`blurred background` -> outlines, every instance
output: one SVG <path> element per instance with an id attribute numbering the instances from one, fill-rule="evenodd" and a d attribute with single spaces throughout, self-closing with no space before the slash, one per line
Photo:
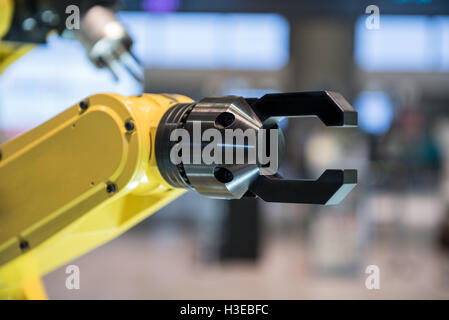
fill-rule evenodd
<path id="1" fill-rule="evenodd" d="M 254 98 L 270 92 L 331 90 L 340 92 L 359 111 L 359 129 L 328 129 L 313 117 L 283 122 L 287 147 L 283 174 L 292 177 L 316 178 L 327 168 L 358 168 L 360 184 L 341 205 L 332 207 L 265 203 L 260 200 L 227 201 L 213 200 L 191 193 L 186 194 L 117 239 L 72 262 L 80 268 L 81 290 L 66 290 L 65 266 L 46 276 L 44 280 L 50 299 L 108 298 L 121 299 L 392 299 L 449 299 L 449 3 L 444 0 L 380 0 L 375 3 L 380 9 L 379 29 L 367 27 L 369 1 L 297 0 L 131 0 L 122 2 L 119 18 L 127 28 L 134 42 L 133 52 L 145 67 L 145 87 L 130 78 L 116 82 L 106 70 L 101 71 L 91 65 L 81 45 L 76 41 L 50 36 L 48 44 L 39 46 L 10 66 L 0 77 L 0 142 L 32 128 L 93 93 L 112 92 L 128 95 L 150 92 L 180 93 L 196 99 L 213 95 L 241 95 Z M 368 290 L 365 285 L 368 265 L 377 265 L 380 271 L 380 290 Z"/>

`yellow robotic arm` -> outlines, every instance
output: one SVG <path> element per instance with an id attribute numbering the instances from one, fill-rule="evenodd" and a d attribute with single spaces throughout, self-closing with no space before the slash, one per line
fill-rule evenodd
<path id="1" fill-rule="evenodd" d="M 161 117 L 171 105 L 191 101 L 189 98 L 178 95 L 146 95 L 128 98 L 110 94 L 98 94 L 87 99 L 44 124 L 1 146 L 0 179 L 0 297 L 19 292 L 23 286 L 59 266 L 115 237 L 182 194 L 186 190 L 172 188 L 162 179 L 155 162 L 154 144 L 156 130 Z"/>
<path id="2" fill-rule="evenodd" d="M 0 74 L 13 62 L 35 47 L 33 44 L 25 44 L 10 42 L 4 42 L 0 41 Z M 12 0 L 0 0 L 0 40 L 8 33 L 13 17 L 14 8 L 14 4 Z"/>
<path id="3" fill-rule="evenodd" d="M 197 102 L 185 96 L 174 94 L 145 94 L 138 96 L 126 97 L 114 94 L 99 94 L 88 97 L 40 126 L 0 146 L 0 298 L 6 299 L 46 297 L 39 277 L 116 237 L 190 189 L 210 197 L 225 199 L 240 199 L 246 197 L 259 197 L 266 201 L 323 204 L 335 204 L 341 201 L 356 184 L 357 175 L 355 170 L 328 170 L 316 181 L 282 179 L 276 172 L 269 172 L 263 163 L 244 158 L 241 162 L 210 162 L 195 158 L 207 148 L 202 142 L 173 140 L 177 129 L 182 129 L 191 137 L 212 137 L 210 129 L 218 130 L 221 136 L 226 136 L 226 130 L 244 133 L 252 130 L 258 133 L 266 129 L 276 131 L 276 140 L 269 143 L 259 136 L 253 141 L 237 138 L 229 142 L 216 144 L 226 150 L 261 150 L 276 142 L 277 148 L 274 153 L 281 158 L 283 147 L 283 135 L 277 124 L 283 117 L 318 116 L 327 126 L 356 126 L 357 114 L 349 104 L 337 93 L 322 91 L 301 93 L 269 94 L 259 99 L 228 96 L 205 98 Z M 127 61 L 126 68 L 139 80 L 139 67 L 133 68 L 129 65 L 130 38 L 122 31 L 119 38 L 109 37 L 108 26 L 117 26 L 110 11 L 90 6 L 90 1 L 76 1 L 81 5 L 85 4 L 84 27 L 79 31 L 90 57 L 95 64 L 109 68 L 113 73 L 118 61 Z M 30 35 L 11 32 L 11 24 L 17 29 L 28 10 L 14 11 L 12 0 L 0 0 L 0 39 L 24 39 Z M 25 52 L 31 49 L 32 45 L 9 41 L 0 43 L 0 71 Z M 173 162 L 173 149 L 179 154 L 180 162 Z M 52 0 L 54 7 L 67 1 Z M 187 161 L 187 154 L 193 157 L 193 161 Z M 42 5 L 48 2 L 33 1 Z"/>
<path id="4" fill-rule="evenodd" d="M 268 94 L 258 100 L 232 96 L 205 98 L 198 102 L 182 95 L 154 94 L 128 97 L 112 94 L 100 94 L 89 97 L 38 127 L 0 146 L 0 297 L 9 298 L 37 297 L 28 288 L 38 289 L 37 281 L 41 276 L 119 235 L 190 189 L 210 197 L 226 199 L 239 199 L 245 197 L 259 197 L 267 201 L 324 204 L 334 204 L 340 202 L 357 182 L 356 170 L 328 170 L 316 181 L 282 179 L 279 175 L 264 175 L 262 164 L 247 161 L 239 164 L 189 162 L 183 157 L 180 163 L 172 162 L 172 153 L 180 143 L 172 137 L 176 129 L 183 129 L 193 137 L 202 137 L 212 127 L 223 134 L 229 129 L 245 132 L 249 129 L 260 131 L 264 128 L 276 130 L 279 148 L 275 152 L 282 153 L 283 137 L 276 123 L 284 117 L 317 115 L 328 126 L 354 126 L 357 121 L 356 112 L 338 93 L 322 91 L 301 93 Z M 234 141 L 225 148 L 260 148 L 259 142 Z M 205 148 L 192 141 L 184 144 L 192 157 Z"/>

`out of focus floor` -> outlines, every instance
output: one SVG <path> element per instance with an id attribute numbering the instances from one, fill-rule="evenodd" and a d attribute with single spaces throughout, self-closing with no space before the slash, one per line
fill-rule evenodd
<path id="1" fill-rule="evenodd" d="M 44 280 L 50 299 L 57 299 L 449 299 L 449 260 L 441 253 L 424 242 L 403 243 L 399 245 L 389 241 L 372 246 L 355 273 L 351 275 L 324 275 L 317 272 L 308 261 L 310 257 L 306 248 L 297 237 L 274 237 L 265 241 L 266 245 L 262 258 L 258 264 L 236 263 L 221 264 L 200 262 L 197 241 L 192 235 L 182 233 L 162 235 L 140 232 L 129 232 L 121 237 L 74 261 L 80 269 L 80 290 L 68 290 L 65 286 L 66 277 L 65 266 L 46 276 Z M 363 269 L 369 264 L 377 264 L 380 269 L 380 290 L 368 290 L 365 286 L 366 275 Z"/>

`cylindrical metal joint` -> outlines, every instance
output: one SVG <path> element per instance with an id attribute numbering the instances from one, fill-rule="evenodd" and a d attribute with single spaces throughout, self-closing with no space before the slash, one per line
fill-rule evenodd
<path id="1" fill-rule="evenodd" d="M 166 181 L 174 187 L 191 188 L 204 195 L 215 198 L 234 199 L 239 199 L 247 192 L 251 183 L 259 176 L 260 167 L 257 161 L 258 132 L 262 127 L 262 123 L 243 97 L 227 96 L 226 97 L 206 98 L 195 104 L 179 104 L 174 106 L 166 112 L 161 121 L 156 136 L 156 158 L 159 170 Z M 178 163 L 173 163 L 173 155 L 181 159 Z M 182 129 L 184 133 L 174 134 L 174 129 Z M 211 161 L 205 157 L 212 154 L 215 161 Z M 184 137 L 188 137 L 188 141 L 184 141 Z"/>

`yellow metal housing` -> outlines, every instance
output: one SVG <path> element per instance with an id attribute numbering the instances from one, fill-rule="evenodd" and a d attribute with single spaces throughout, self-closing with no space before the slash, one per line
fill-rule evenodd
<path id="1" fill-rule="evenodd" d="M 13 15 L 13 8 L 14 10 L 13 1 L 11 0 L 0 0 L 0 38 L 2 38 L 8 31 L 9 30 Z"/>
<path id="2" fill-rule="evenodd" d="M 4 71 L 9 65 L 35 47 L 35 45 L 31 44 L 27 44 L 10 42 L 0 41 L 0 73 Z M 14 2 L 11 0 L 0 0 L 0 40 L 6 35 L 9 30 L 13 15 L 14 9 Z"/>
<path id="3" fill-rule="evenodd" d="M 113 94 L 99 94 L 87 98 L 88 108 L 84 110 L 78 104 L 38 127 L 0 146 L 0 298 L 14 298 L 23 296 L 26 287 L 36 288 L 36 280 L 41 276 L 117 236 L 182 194 L 184 190 L 171 188 L 162 178 L 157 168 L 154 151 L 155 135 L 160 118 L 172 104 L 191 102 L 190 98 L 178 95 L 161 95 L 145 94 L 139 97 L 125 97 Z M 128 122 L 132 122 L 134 126 L 124 126 Z"/>

